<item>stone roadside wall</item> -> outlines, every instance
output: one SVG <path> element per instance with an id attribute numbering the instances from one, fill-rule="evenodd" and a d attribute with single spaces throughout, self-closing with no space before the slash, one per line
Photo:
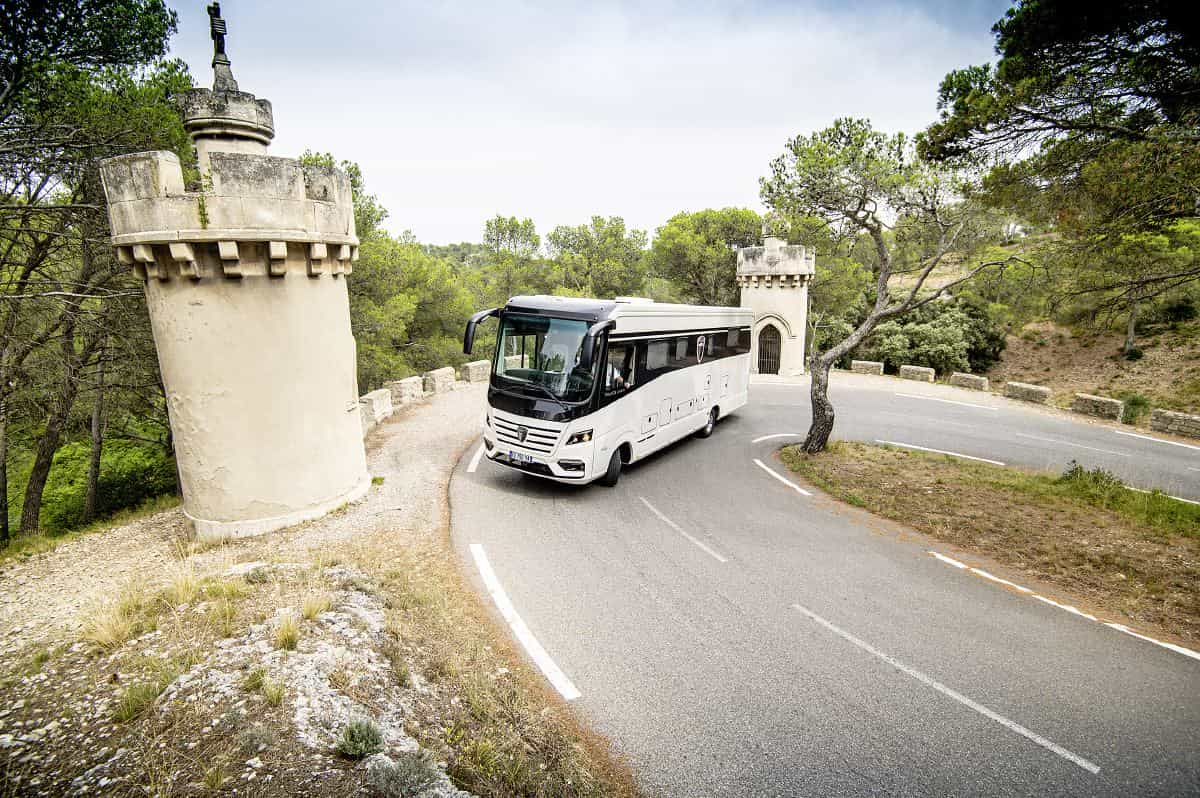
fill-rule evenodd
<path id="1" fill-rule="evenodd" d="M 1114 420 L 1121 420 L 1124 410 L 1124 404 L 1121 400 L 1082 393 L 1077 393 L 1074 397 L 1071 408 L 1073 412 Z"/>
<path id="2" fill-rule="evenodd" d="M 901 365 L 899 369 L 899 374 L 900 378 L 904 379 L 927 382 L 931 383 L 935 381 L 935 371 L 933 368 L 910 365 Z"/>
<path id="3" fill-rule="evenodd" d="M 973 390 L 989 391 L 989 380 L 985 377 L 964 373 L 955 372 L 950 377 L 948 381 L 950 385 Z"/>
<path id="4" fill-rule="evenodd" d="M 852 360 L 850 370 L 855 373 L 881 375 L 883 374 L 884 364 L 881 362 L 857 360 Z"/>
<path id="5" fill-rule="evenodd" d="M 1018 382 L 1007 382 L 1005 386 L 1005 396 L 1016 399 L 1043 404 L 1047 403 L 1051 396 L 1051 390 L 1047 387 Z"/>
<path id="6" fill-rule="evenodd" d="M 1150 425 L 1152 430 L 1200 439 L 1200 415 L 1195 415 L 1160 409 L 1154 409 L 1151 414 Z"/>
<path id="7" fill-rule="evenodd" d="M 448 366 L 426 372 L 422 375 L 386 383 L 385 387 L 365 394 L 358 400 L 364 437 L 379 424 L 391 416 L 400 407 L 435 394 L 453 390 L 456 385 L 454 368 Z M 461 382 L 471 383 L 488 381 L 490 374 L 490 362 L 485 360 L 467 362 L 461 366 L 458 373 Z"/>

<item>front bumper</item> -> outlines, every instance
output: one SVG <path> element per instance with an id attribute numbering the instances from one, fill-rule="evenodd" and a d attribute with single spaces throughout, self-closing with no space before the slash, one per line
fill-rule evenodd
<path id="1" fill-rule="evenodd" d="M 560 444 L 549 454 L 523 450 L 517 446 L 497 440 L 493 430 L 484 424 L 484 453 L 489 460 L 507 467 L 543 478 L 568 484 L 583 484 L 594 478 L 592 459 L 594 444 L 590 442 L 568 446 Z"/>

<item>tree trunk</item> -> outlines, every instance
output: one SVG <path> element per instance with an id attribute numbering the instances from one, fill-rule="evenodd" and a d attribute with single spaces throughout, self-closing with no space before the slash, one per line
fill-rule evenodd
<path id="1" fill-rule="evenodd" d="M 91 456 L 87 478 L 87 488 L 83 518 L 83 523 L 90 523 L 96 517 L 97 494 L 103 444 L 104 387 L 105 347 L 101 346 L 98 367 L 97 383 L 91 418 Z"/>
<path id="2" fill-rule="evenodd" d="M 814 454 L 825 450 L 834 426 L 835 418 L 835 410 L 828 397 L 829 374 L 833 362 L 815 354 L 810 360 L 810 373 L 811 377 L 810 394 L 812 409 L 812 421 L 802 448 L 805 453 Z"/>
<path id="3" fill-rule="evenodd" d="M 8 444 L 7 439 L 7 397 L 3 387 L 0 387 L 0 548 L 7 545 L 10 539 L 7 461 Z M 2 372 L 0 372 L 0 379 L 2 379 Z"/>
<path id="4" fill-rule="evenodd" d="M 1139 301 L 1135 299 L 1131 302 L 1130 307 L 1125 341 L 1123 347 L 1122 354 L 1127 357 L 1134 348 L 1136 333 L 1136 324 L 1139 307 Z"/>

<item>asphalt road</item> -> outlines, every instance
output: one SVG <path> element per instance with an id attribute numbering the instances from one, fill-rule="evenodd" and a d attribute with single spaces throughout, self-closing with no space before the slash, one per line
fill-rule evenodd
<path id="1" fill-rule="evenodd" d="M 755 383 L 749 406 L 719 424 L 712 438 L 687 440 L 625 471 L 617 488 L 563 486 L 526 477 L 485 460 L 468 474 L 474 448 L 462 459 L 451 485 L 453 540 L 480 591 L 502 590 L 518 638 L 582 714 L 628 756 L 649 794 L 669 796 L 988 795 L 1200 795 L 1200 660 L 1122 632 L 935 558 L 912 536 L 818 495 L 806 496 L 790 485 L 772 453 L 785 439 L 760 437 L 806 429 L 807 386 Z M 840 415 L 835 437 L 887 440 L 1056 470 L 1072 459 L 1113 469 L 1135 484 L 1158 487 L 1189 499 L 1200 494 L 1200 450 L 1121 435 L 1108 426 L 1084 423 L 972 392 L 841 375 L 832 388 Z"/>

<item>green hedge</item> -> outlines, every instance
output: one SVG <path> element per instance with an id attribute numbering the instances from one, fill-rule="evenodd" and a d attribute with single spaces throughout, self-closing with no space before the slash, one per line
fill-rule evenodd
<path id="1" fill-rule="evenodd" d="M 148 499 L 177 491 L 175 463 L 160 447 L 115 439 L 105 443 L 102 455 L 97 497 L 97 517 L 103 517 L 121 510 L 134 507 Z M 83 525 L 83 513 L 86 499 L 87 477 L 90 458 L 90 442 L 82 441 L 65 445 L 56 454 L 43 496 L 41 525 L 49 533 L 59 533 Z"/>

